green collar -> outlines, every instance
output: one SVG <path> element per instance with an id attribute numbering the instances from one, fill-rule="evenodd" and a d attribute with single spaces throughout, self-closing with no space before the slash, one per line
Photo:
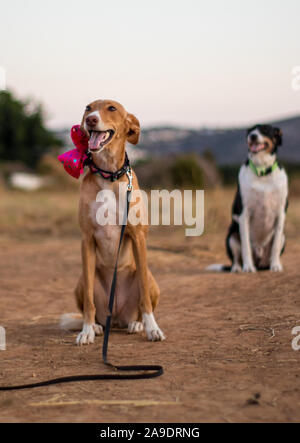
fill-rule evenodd
<path id="1" fill-rule="evenodd" d="M 250 158 L 249 161 L 249 165 L 253 172 L 259 177 L 265 176 L 271 173 L 276 170 L 279 166 L 278 162 L 276 160 L 273 165 L 269 167 L 260 166 L 256 166 Z"/>

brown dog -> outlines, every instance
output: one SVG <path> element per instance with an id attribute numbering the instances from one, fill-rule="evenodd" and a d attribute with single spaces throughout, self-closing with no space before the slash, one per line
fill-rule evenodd
<path id="1" fill-rule="evenodd" d="M 80 192 L 79 221 L 82 234 L 82 273 L 75 291 L 77 304 L 84 317 L 79 321 L 83 327 L 77 338 L 77 343 L 81 345 L 94 342 L 95 335 L 102 334 L 108 312 L 108 300 L 114 269 L 121 227 L 119 225 L 99 225 L 96 218 L 96 214 L 100 204 L 95 199 L 100 190 L 113 190 L 117 203 L 122 196 L 118 194 L 123 187 L 119 187 L 120 183 L 128 184 L 128 178 L 125 173 L 119 180 L 112 182 L 91 169 L 84 177 Z M 148 339 L 152 341 L 165 340 L 164 335 L 156 323 L 153 312 L 158 303 L 160 294 L 158 286 L 147 265 L 147 257 L 146 238 L 148 227 L 142 224 L 132 225 L 129 220 L 126 228 L 119 258 L 117 282 L 112 320 L 112 327 L 127 328 L 129 333 L 136 333 L 145 330 Z M 82 121 L 81 127 L 89 136 L 89 148 L 94 166 L 102 170 L 114 172 L 119 170 L 125 164 L 125 146 L 127 141 L 132 144 L 138 144 L 140 129 L 139 122 L 135 116 L 126 112 L 123 106 L 112 100 L 97 100 L 87 106 Z M 61 325 L 65 328 L 74 327 L 74 316 L 68 314 L 63 317 Z M 137 178 L 133 172 L 133 190 L 139 189 Z"/>

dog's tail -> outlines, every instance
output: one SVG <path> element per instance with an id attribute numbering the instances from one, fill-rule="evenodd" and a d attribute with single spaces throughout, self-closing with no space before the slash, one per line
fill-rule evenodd
<path id="1" fill-rule="evenodd" d="M 66 330 L 81 330 L 83 326 L 83 317 L 81 314 L 73 313 L 69 313 L 61 316 L 59 325 L 61 329 Z"/>
<path id="2" fill-rule="evenodd" d="M 231 266 L 226 266 L 222 264 L 214 264 L 207 267 L 206 266 L 206 270 L 210 272 L 230 272 L 231 270 Z"/>

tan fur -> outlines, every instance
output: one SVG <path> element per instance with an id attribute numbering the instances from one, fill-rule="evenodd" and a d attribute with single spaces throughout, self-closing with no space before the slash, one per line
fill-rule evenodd
<path id="1" fill-rule="evenodd" d="M 79 222 L 82 233 L 82 272 L 75 290 L 75 294 L 78 307 L 82 311 L 84 323 L 91 326 L 97 321 L 100 325 L 105 325 L 109 293 L 112 279 L 120 233 L 121 226 L 101 226 L 97 224 L 95 217 L 97 204 L 96 199 L 97 193 L 103 189 L 111 189 L 119 200 L 119 182 L 128 183 L 126 174 L 118 181 L 114 183 L 88 171 L 83 180 L 80 192 L 79 215 Z M 147 254 L 146 239 L 148 227 L 143 225 L 133 226 L 128 222 L 120 254 L 115 301 L 112 322 L 113 326 L 124 328 L 134 321 L 142 321 L 143 314 L 151 314 L 158 304 L 160 292 L 158 286 L 147 265 Z M 101 118 L 101 130 L 115 130 L 114 136 L 99 154 L 92 153 L 94 163 L 100 168 L 114 172 L 124 165 L 126 141 L 137 145 L 140 132 L 140 126 L 136 117 L 126 112 L 123 106 L 112 100 L 97 100 L 89 105 L 82 118 L 82 129 L 88 133 L 89 129 L 100 130 L 96 128 L 89 128 L 85 119 L 93 112 L 98 111 Z M 137 176 L 133 172 L 133 184 L 134 190 L 139 190 Z M 118 109 L 114 112 L 109 111 L 110 105 Z M 165 339 L 161 332 L 161 337 L 156 340 Z M 79 338 L 77 342 L 87 343 Z M 93 338 L 86 342 L 93 342 Z"/>
<path id="2" fill-rule="evenodd" d="M 269 137 L 261 135 L 264 140 L 265 148 L 265 153 L 271 154 L 273 152 L 275 145 L 275 141 L 272 141 Z"/>

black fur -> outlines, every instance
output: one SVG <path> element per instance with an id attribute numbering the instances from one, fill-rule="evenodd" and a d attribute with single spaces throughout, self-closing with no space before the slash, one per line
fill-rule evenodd
<path id="1" fill-rule="evenodd" d="M 226 248 L 227 254 L 231 261 L 233 262 L 233 255 L 230 246 L 229 242 L 230 238 L 233 234 L 237 235 L 238 239 L 240 240 L 239 224 L 234 220 L 232 220 L 226 239 Z M 242 214 L 243 208 L 243 204 L 239 185 L 238 183 L 238 187 L 232 207 L 232 216 L 236 215 L 239 216 Z"/>
<path id="2" fill-rule="evenodd" d="M 285 212 L 286 214 L 289 206 L 289 201 L 287 197 L 285 208 Z"/>
<path id="3" fill-rule="evenodd" d="M 232 222 L 229 229 L 228 234 L 226 238 L 226 248 L 227 254 L 231 261 L 232 263 L 233 261 L 233 254 L 229 242 L 232 235 L 235 234 L 237 235 L 240 240 L 239 224 L 235 221 L 232 221 Z"/>
<path id="4" fill-rule="evenodd" d="M 243 204 L 241 196 L 240 187 L 238 183 L 238 187 L 236 195 L 233 203 L 232 210 L 232 214 L 240 216 L 242 214 L 243 210 Z"/>

